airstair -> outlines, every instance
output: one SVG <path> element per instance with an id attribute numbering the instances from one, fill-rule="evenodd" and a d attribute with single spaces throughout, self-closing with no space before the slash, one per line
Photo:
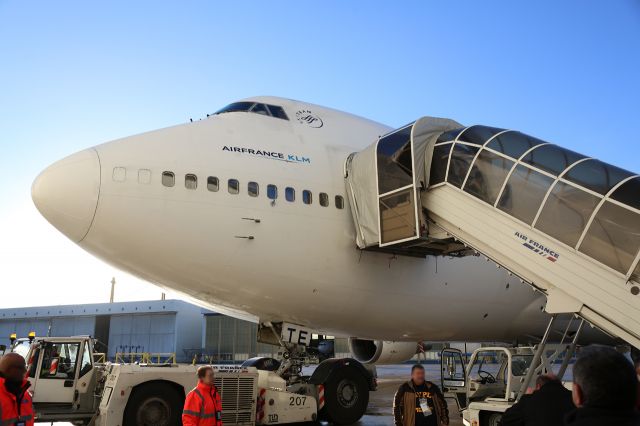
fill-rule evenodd
<path id="1" fill-rule="evenodd" d="M 362 249 L 412 256 L 446 255 L 450 256 L 483 255 L 547 296 L 546 311 L 551 314 L 574 314 L 611 335 L 640 349 L 640 176 L 519 132 L 478 125 L 467 127 L 448 119 L 425 117 L 382 136 L 370 146 L 348 158 L 345 167 L 346 184 L 356 228 L 356 243 Z"/>

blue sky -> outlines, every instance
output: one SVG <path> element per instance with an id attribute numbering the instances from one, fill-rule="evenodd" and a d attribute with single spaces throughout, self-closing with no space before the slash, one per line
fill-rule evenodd
<path id="1" fill-rule="evenodd" d="M 594 1 L 402 1 L 244 2 L 81 1 L 33 2 L 0 0 L 0 165 L 4 174 L 0 189 L 0 265 L 6 280 L 27 285 L 36 280 L 60 281 L 55 273 L 66 273 L 80 263 L 88 265 L 84 275 L 68 279 L 109 281 L 104 275 L 122 275 L 90 258 L 41 219 L 30 202 L 30 184 L 41 169 L 63 156 L 108 140 L 199 118 L 236 99 L 256 95 L 275 95 L 304 100 L 352 112 L 396 127 L 425 115 L 449 117 L 466 124 L 479 123 L 520 130 L 625 168 L 638 172 L 640 101 L 640 0 Z M 24 271 L 39 268 L 48 261 L 48 275 Z"/>

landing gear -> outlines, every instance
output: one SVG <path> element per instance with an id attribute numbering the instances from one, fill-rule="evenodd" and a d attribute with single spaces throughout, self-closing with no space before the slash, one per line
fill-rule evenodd
<path id="1" fill-rule="evenodd" d="M 265 323 L 263 327 L 271 329 L 270 337 L 273 343 L 277 342 L 282 348 L 279 354 L 282 359 L 275 373 L 287 381 L 287 391 L 303 395 L 311 395 L 316 398 L 319 417 L 336 425 L 345 425 L 357 422 L 365 413 L 369 400 L 369 390 L 375 390 L 375 381 L 372 374 L 360 363 L 353 359 L 339 359 L 333 358 L 327 359 L 318 364 L 311 376 L 303 376 L 303 367 L 307 366 L 312 362 L 317 364 L 318 358 L 308 353 L 305 345 L 282 341 L 280 333 L 272 323 Z M 259 367 L 259 362 L 255 361 L 253 365 Z M 274 366 L 275 362 L 270 362 L 269 366 Z"/>

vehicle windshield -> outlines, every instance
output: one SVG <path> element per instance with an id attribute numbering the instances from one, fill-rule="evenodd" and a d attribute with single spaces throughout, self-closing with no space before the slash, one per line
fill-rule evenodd
<path id="1" fill-rule="evenodd" d="M 26 358 L 30 348 L 30 344 L 28 340 L 17 340 L 11 350 L 11 352 L 17 353 L 22 356 L 26 361 Z"/>
<path id="2" fill-rule="evenodd" d="M 512 355 L 512 374 L 515 376 L 522 376 L 526 375 L 527 370 L 531 364 L 533 357 L 532 355 Z"/>

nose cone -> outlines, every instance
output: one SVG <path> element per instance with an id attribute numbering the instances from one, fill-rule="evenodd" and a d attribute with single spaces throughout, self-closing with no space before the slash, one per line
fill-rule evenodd
<path id="1" fill-rule="evenodd" d="M 97 206 L 100 187 L 100 164 L 97 152 L 93 149 L 87 149 L 67 157 L 53 164 L 47 168 L 37 177 L 32 186 L 32 198 L 38 210 L 50 223 L 74 242 L 80 242 L 87 234 L 91 226 Z"/>

